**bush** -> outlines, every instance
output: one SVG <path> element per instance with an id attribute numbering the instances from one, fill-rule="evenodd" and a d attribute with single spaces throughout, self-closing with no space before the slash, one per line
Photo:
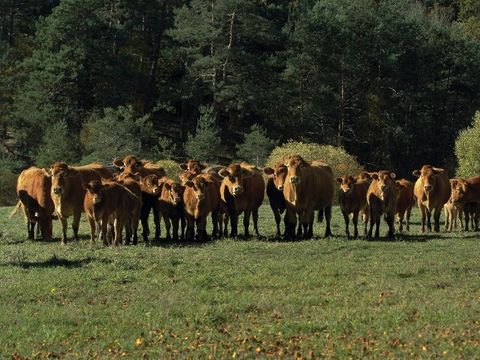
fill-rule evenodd
<path id="1" fill-rule="evenodd" d="M 179 180 L 177 174 L 181 171 L 180 166 L 180 164 L 172 160 L 160 160 L 156 163 L 161 166 L 162 166 L 165 171 L 166 171 L 167 177 L 176 181 L 178 181 Z"/>
<path id="2" fill-rule="evenodd" d="M 244 135 L 244 142 L 236 146 L 237 150 L 237 156 L 242 160 L 255 165 L 260 166 L 264 165 L 267 158 L 277 142 L 267 137 L 266 130 L 261 125 L 255 124 L 250 127 L 250 132 Z"/>
<path id="3" fill-rule="evenodd" d="M 0 171 L 0 206 L 14 205 L 18 200 L 16 192 L 16 184 L 17 176 L 9 170 L 1 168 Z"/>
<path id="4" fill-rule="evenodd" d="M 457 176 L 465 178 L 480 175 L 480 143 L 478 139 L 480 139 L 480 112 L 476 112 L 474 116 L 473 123 L 471 127 L 461 131 L 456 140 L 455 145 L 455 153 L 458 163 Z"/>
<path id="5" fill-rule="evenodd" d="M 307 161 L 314 160 L 320 160 L 325 162 L 331 166 L 335 177 L 348 174 L 349 175 L 355 175 L 364 170 L 363 168 L 358 162 L 355 157 L 349 154 L 342 148 L 329 145 L 324 145 L 313 143 L 306 143 L 290 141 L 275 148 L 270 155 L 267 162 L 267 166 L 273 166 L 278 162 L 282 160 L 285 156 L 297 154 L 301 156 Z"/>

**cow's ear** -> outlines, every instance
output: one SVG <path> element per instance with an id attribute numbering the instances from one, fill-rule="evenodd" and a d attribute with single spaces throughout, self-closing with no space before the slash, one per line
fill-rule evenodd
<path id="1" fill-rule="evenodd" d="M 412 176 L 413 175 L 416 177 L 420 177 L 421 173 L 420 170 L 415 170 L 412 172 Z"/>
<path id="2" fill-rule="evenodd" d="M 247 169 L 242 169 L 242 176 L 243 178 L 247 178 L 253 176 L 253 171 L 245 170 Z"/>
<path id="3" fill-rule="evenodd" d="M 337 176 L 336 181 L 338 184 L 342 184 L 342 182 L 343 182 L 341 177 L 338 177 Z"/>
<path id="4" fill-rule="evenodd" d="M 199 166 L 201 170 L 202 170 L 206 169 L 208 165 L 204 163 L 200 163 Z"/>
<path id="5" fill-rule="evenodd" d="M 379 176 L 378 178 L 378 173 L 371 173 L 371 178 L 374 180 L 378 180 Z"/>
<path id="6" fill-rule="evenodd" d="M 85 190 L 90 192 L 92 189 L 89 183 L 85 183 L 84 182 L 83 187 Z"/>
<path id="7" fill-rule="evenodd" d="M 180 168 L 183 170 L 187 170 L 188 169 L 187 164 L 188 163 L 182 163 L 181 165 L 180 163 Z"/>
<path id="8" fill-rule="evenodd" d="M 396 173 L 394 172 L 390 172 L 390 176 L 393 180 L 394 179 L 396 178 Z"/>
<path id="9" fill-rule="evenodd" d="M 169 183 L 165 182 L 164 183 L 165 188 L 169 191 L 173 188 L 172 187 Z"/>
<path id="10" fill-rule="evenodd" d="M 70 177 L 72 177 L 76 175 L 77 175 L 78 171 L 77 173 L 77 170 L 73 169 L 72 167 L 68 167 L 66 175 Z"/>
<path id="11" fill-rule="evenodd" d="M 52 174 L 50 169 L 43 168 L 42 170 L 43 170 L 44 175 L 48 177 L 52 177 Z"/>
<path id="12" fill-rule="evenodd" d="M 230 175 L 230 171 L 229 173 L 228 169 L 224 169 L 226 168 L 220 170 L 218 171 L 219 177 L 220 175 L 223 179 L 224 178 Z"/>
<path id="13" fill-rule="evenodd" d="M 451 179 L 449 180 L 452 187 L 457 185 L 458 184 L 458 180 L 456 179 Z"/>
<path id="14" fill-rule="evenodd" d="M 191 187 L 195 186 L 194 185 L 192 181 L 190 180 L 189 179 L 186 183 L 186 186 Z"/>
<path id="15" fill-rule="evenodd" d="M 270 167 L 265 167 L 263 170 L 265 174 L 269 175 L 273 175 L 274 173 L 274 169 L 273 169 Z"/>
<path id="16" fill-rule="evenodd" d="M 443 174 L 445 170 L 440 168 L 433 168 L 433 174 L 438 175 Z"/>
<path id="17" fill-rule="evenodd" d="M 122 160 L 114 159 L 112 159 L 112 161 L 113 165 L 120 169 L 121 171 L 125 166 L 125 165 Z"/>
<path id="18" fill-rule="evenodd" d="M 398 181 L 395 181 L 395 185 L 397 189 L 400 189 L 401 187 L 400 181 L 396 180 Z"/>

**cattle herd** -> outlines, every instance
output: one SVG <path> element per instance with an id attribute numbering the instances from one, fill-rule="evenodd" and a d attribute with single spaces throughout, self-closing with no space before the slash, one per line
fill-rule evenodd
<path id="1" fill-rule="evenodd" d="M 480 177 L 465 179 L 449 179 L 445 170 L 426 165 L 412 173 L 418 178 L 415 184 L 405 179 L 395 180 L 395 173 L 390 171 L 363 172 L 355 176 L 345 175 L 335 179 L 331 167 L 320 161 L 305 161 L 299 154 L 285 157 L 274 168 L 266 167 L 262 170 L 246 163 L 233 164 L 228 166 L 209 166 L 196 160 L 190 160 L 180 165 L 178 181 L 168 178 L 163 168 L 153 163 L 130 156 L 113 161 L 113 168 L 96 163 L 83 166 L 70 166 L 64 163 L 55 163 L 48 169 L 32 167 L 23 171 L 16 182 L 19 201 L 13 213 L 23 209 L 27 223 L 28 238 L 33 240 L 36 234 L 47 240 L 52 239 L 52 221 L 58 218 L 62 225 L 62 244 L 67 243 L 67 218 L 72 217 L 73 236 L 77 241 L 81 213 L 85 212 L 90 228 L 91 241 L 95 242 L 97 236 L 105 245 L 138 244 L 137 230 L 141 222 L 143 242 L 148 243 L 150 239 L 149 214 L 153 213 L 156 241 L 160 240 L 160 219 L 164 221 L 167 240 L 205 241 L 210 238 L 206 229 L 207 217 L 211 217 L 212 229 L 211 237 L 238 236 L 238 218 L 243 213 L 244 237 L 250 237 L 249 224 L 252 217 L 256 236 L 260 237 L 258 228 L 259 210 L 266 191 L 276 224 L 276 236 L 288 239 L 307 239 L 313 237 L 313 225 L 316 210 L 318 222 L 325 220 L 325 237 L 331 236 L 330 224 L 334 197 L 338 186 L 338 200 L 345 223 L 346 237 L 358 239 L 358 220 L 361 215 L 364 224 L 363 235 L 368 239 L 379 238 L 379 227 L 382 214 L 388 226 L 388 238 L 394 238 L 395 215 L 399 222 L 399 230 L 410 230 L 410 213 L 416 201 L 421 214 L 421 231 L 432 230 L 432 214 L 434 231 L 439 232 L 441 209 L 445 210 L 445 228 L 448 232 L 457 227 L 457 217 L 466 231 L 472 219 L 472 227 L 477 231 L 480 212 Z M 353 236 L 349 228 L 350 217 L 353 224 Z M 282 213 L 285 232 L 281 232 Z M 269 176 L 265 182 L 263 173 Z"/>

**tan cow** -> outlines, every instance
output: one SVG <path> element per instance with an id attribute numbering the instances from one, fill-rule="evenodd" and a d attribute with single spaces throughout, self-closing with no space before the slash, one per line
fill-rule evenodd
<path id="1" fill-rule="evenodd" d="M 67 240 L 67 218 L 73 215 L 73 220 L 72 227 L 75 239 L 78 240 L 78 231 L 81 213 L 84 211 L 84 205 L 85 191 L 84 184 L 94 180 L 99 180 L 103 178 L 107 179 L 112 177 L 112 173 L 104 166 L 96 163 L 83 166 L 71 167 L 64 163 L 55 163 L 50 168 L 49 173 L 52 182 L 51 191 L 52 200 L 53 200 L 56 212 L 62 224 L 62 244 L 65 244 Z"/>
<path id="2" fill-rule="evenodd" d="M 358 218 L 361 214 L 364 222 L 364 236 L 367 237 L 367 228 L 369 213 L 366 195 L 370 184 L 368 181 L 359 181 L 351 176 L 343 176 L 337 178 L 336 181 L 340 186 L 339 197 L 339 204 L 344 218 L 347 238 L 350 239 L 351 235 L 349 229 L 349 218 L 352 213 L 352 221 L 354 225 L 354 233 L 353 238 L 358 239 Z"/>
<path id="3" fill-rule="evenodd" d="M 395 173 L 390 171 L 383 170 L 372 174 L 372 181 L 370 184 L 367 194 L 367 200 L 370 211 L 370 225 L 368 233 L 368 239 L 372 239 L 373 226 L 376 226 L 374 237 L 378 239 L 381 217 L 384 213 L 389 229 L 388 234 L 389 239 L 393 239 L 395 231 L 394 226 L 395 215 L 397 208 L 398 196 L 398 192 L 395 180 Z"/>
<path id="4" fill-rule="evenodd" d="M 409 231 L 410 220 L 411 212 L 412 208 L 415 203 L 414 190 L 414 184 L 406 179 L 401 179 L 396 181 L 396 185 L 398 190 L 398 197 L 397 208 L 396 212 L 399 223 L 399 232 L 403 231 L 403 226 L 404 218 L 406 221 L 406 230 Z"/>
<path id="5" fill-rule="evenodd" d="M 166 240 L 169 241 L 172 239 L 170 232 L 171 227 L 173 227 L 173 240 L 178 241 L 179 222 L 181 234 L 179 238 L 183 241 L 185 237 L 185 215 L 182 200 L 185 189 L 186 188 L 179 183 L 165 177 L 158 181 L 160 192 L 158 199 L 158 207 L 160 215 L 163 217 L 166 228 Z"/>
<path id="6" fill-rule="evenodd" d="M 445 231 L 450 232 L 458 228 L 458 221 L 459 219 L 461 228 L 464 228 L 463 217 L 463 205 L 458 204 L 454 204 L 449 201 L 444 204 L 445 226 Z M 468 229 L 468 225 L 467 226 Z"/>
<path id="7" fill-rule="evenodd" d="M 421 169 L 413 171 L 413 175 L 418 177 L 414 189 L 414 195 L 416 196 L 419 209 L 421 213 L 421 232 L 425 232 L 425 221 L 429 231 L 431 231 L 431 218 L 432 212 L 434 217 L 434 231 L 436 232 L 440 231 L 440 217 L 443 206 L 449 199 L 451 192 L 449 180 L 447 173 L 443 168 L 436 168 L 430 165 L 424 165 Z"/>
<path id="8" fill-rule="evenodd" d="M 472 228 L 479 230 L 478 229 L 478 224 L 480 216 L 480 176 L 476 176 L 468 179 L 459 178 L 450 180 L 451 186 L 451 195 L 450 202 L 455 205 L 463 205 L 465 218 L 465 230 L 468 231 L 470 217 L 472 220 Z"/>
<path id="9" fill-rule="evenodd" d="M 249 227 L 250 217 L 252 214 L 256 235 L 260 236 L 258 229 L 258 209 L 261 205 L 263 201 L 265 189 L 265 184 L 261 172 L 255 167 L 245 163 L 233 164 L 219 171 L 219 175 L 223 178 L 221 185 L 220 192 L 221 198 L 227 209 L 231 226 L 231 237 L 236 237 L 238 234 L 238 216 L 243 213 L 244 237 L 249 237 Z"/>
<path id="10" fill-rule="evenodd" d="M 185 190 L 183 196 L 184 207 L 187 224 L 187 239 L 191 241 L 194 239 L 195 225 L 197 229 L 197 239 L 201 241 L 209 240 L 206 231 L 206 220 L 209 213 L 212 213 L 213 231 L 212 235 L 215 237 L 222 233 L 222 219 L 219 211 L 220 207 L 220 182 L 213 176 L 206 174 L 201 174 L 187 181 Z"/>
<path id="11" fill-rule="evenodd" d="M 154 174 L 161 178 L 166 176 L 166 172 L 161 166 L 146 160 L 139 160 L 136 156 L 130 155 L 121 160 L 114 159 L 113 163 L 122 173 L 119 178 L 121 179 L 124 176 L 128 174 L 136 174 L 142 177 L 144 177 L 150 174 Z"/>
<path id="12" fill-rule="evenodd" d="M 32 167 L 21 172 L 17 180 L 17 194 L 27 222 L 28 239 L 34 240 L 35 236 L 35 225 L 38 224 L 43 240 L 50 240 L 52 237 L 52 221 L 54 209 L 54 205 L 50 194 L 51 188 L 51 179 L 46 171 L 43 169 Z"/>
<path id="13" fill-rule="evenodd" d="M 283 191 L 287 208 L 287 229 L 286 234 L 287 238 L 296 238 L 295 229 L 297 222 L 297 216 L 299 221 L 303 228 L 303 238 L 311 238 L 313 235 L 313 228 L 314 210 L 325 211 L 326 227 L 325 236 L 327 237 L 331 235 L 330 223 L 331 219 L 331 211 L 335 190 L 335 182 L 331 168 L 327 165 L 315 166 L 307 162 L 300 155 L 293 155 L 284 159 L 284 163 L 288 171 L 286 180 L 284 184 Z"/>

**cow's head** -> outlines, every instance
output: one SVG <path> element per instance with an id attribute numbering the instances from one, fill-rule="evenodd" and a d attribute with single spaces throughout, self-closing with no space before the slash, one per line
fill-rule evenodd
<path id="1" fill-rule="evenodd" d="M 190 188 L 194 191 L 197 201 L 200 202 L 205 199 L 208 188 L 211 184 L 211 182 L 202 177 L 197 177 L 192 178 L 193 179 L 186 182 L 186 186 Z"/>
<path id="2" fill-rule="evenodd" d="M 141 179 L 140 184 L 142 191 L 151 195 L 157 196 L 160 194 L 161 188 L 159 184 L 159 180 L 158 176 L 154 174 L 151 174 Z"/>
<path id="3" fill-rule="evenodd" d="M 127 170 L 131 173 L 137 173 L 140 168 L 144 166 L 144 161 L 138 159 L 135 155 L 129 155 L 125 157 L 124 156 L 123 160 L 113 159 L 113 165 L 117 167 L 119 170 L 124 172 Z"/>
<path id="4" fill-rule="evenodd" d="M 163 186 L 168 192 L 168 197 L 167 201 L 174 205 L 176 205 L 180 204 L 182 200 L 185 187 L 183 186 L 179 183 L 172 181 L 164 181 L 160 180 L 160 186 Z"/>
<path id="5" fill-rule="evenodd" d="M 65 163 L 54 163 L 47 172 L 51 179 L 51 192 L 55 195 L 59 196 L 69 191 L 69 190 L 72 185 L 70 179 L 77 174 L 76 170 L 70 167 Z"/>
<path id="6" fill-rule="evenodd" d="M 363 171 L 364 172 L 360 172 L 356 177 L 356 180 L 359 181 L 366 181 L 370 182 L 372 179 L 372 173 L 370 173 Z"/>
<path id="7" fill-rule="evenodd" d="M 287 176 L 286 181 L 294 185 L 299 185 L 301 184 L 304 172 L 310 165 L 299 155 L 288 156 L 284 161 L 284 163 L 287 168 Z"/>
<path id="8" fill-rule="evenodd" d="M 288 173 L 287 168 L 283 163 L 278 163 L 275 165 L 275 169 L 268 167 L 264 168 L 264 173 L 272 177 L 275 186 L 279 191 L 283 191 L 284 184 Z"/>
<path id="9" fill-rule="evenodd" d="M 427 196 L 434 190 L 438 176 L 444 173 L 444 169 L 436 168 L 430 165 L 425 165 L 419 170 L 415 170 L 411 173 L 415 176 L 420 178 L 422 182 L 424 191 Z"/>
<path id="10" fill-rule="evenodd" d="M 467 197 L 468 195 L 469 186 L 468 182 L 464 179 L 450 179 L 451 189 L 451 193 L 450 202 L 454 204 L 462 204 L 469 201 Z"/>
<path id="11" fill-rule="evenodd" d="M 371 174 L 373 180 L 377 181 L 377 184 L 381 199 L 385 199 L 385 195 L 392 189 L 396 189 L 396 185 L 395 181 L 396 175 L 395 173 L 390 171 L 382 170 Z"/>
<path id="12" fill-rule="evenodd" d="M 194 179 L 196 175 L 193 174 L 187 171 L 183 171 L 178 174 L 178 178 L 180 179 L 180 182 L 182 186 L 186 186 L 186 184 L 188 181 Z"/>
<path id="13" fill-rule="evenodd" d="M 91 181 L 85 185 L 84 186 L 85 190 L 92 196 L 92 201 L 94 205 L 98 204 L 102 202 L 104 185 L 101 181 L 95 180 Z"/>
<path id="14" fill-rule="evenodd" d="M 344 192 L 344 193 L 348 193 L 352 190 L 353 186 L 356 182 L 356 179 L 351 176 L 349 176 L 343 175 L 345 176 L 338 177 L 337 176 L 336 181 L 339 185 L 340 186 L 340 190 Z"/>
<path id="15" fill-rule="evenodd" d="M 244 186 L 245 180 L 253 175 L 253 172 L 246 169 L 242 167 L 238 164 L 233 164 L 228 167 L 220 170 L 218 173 L 223 179 L 222 181 L 227 187 L 229 191 L 233 196 L 237 196 L 241 195 L 244 191 Z"/>
<path id="16" fill-rule="evenodd" d="M 207 166 L 208 165 L 204 164 L 197 160 L 188 160 L 188 161 L 182 164 L 180 164 L 180 168 L 185 171 L 188 172 L 192 173 L 193 175 L 197 175 L 201 173 Z"/>

